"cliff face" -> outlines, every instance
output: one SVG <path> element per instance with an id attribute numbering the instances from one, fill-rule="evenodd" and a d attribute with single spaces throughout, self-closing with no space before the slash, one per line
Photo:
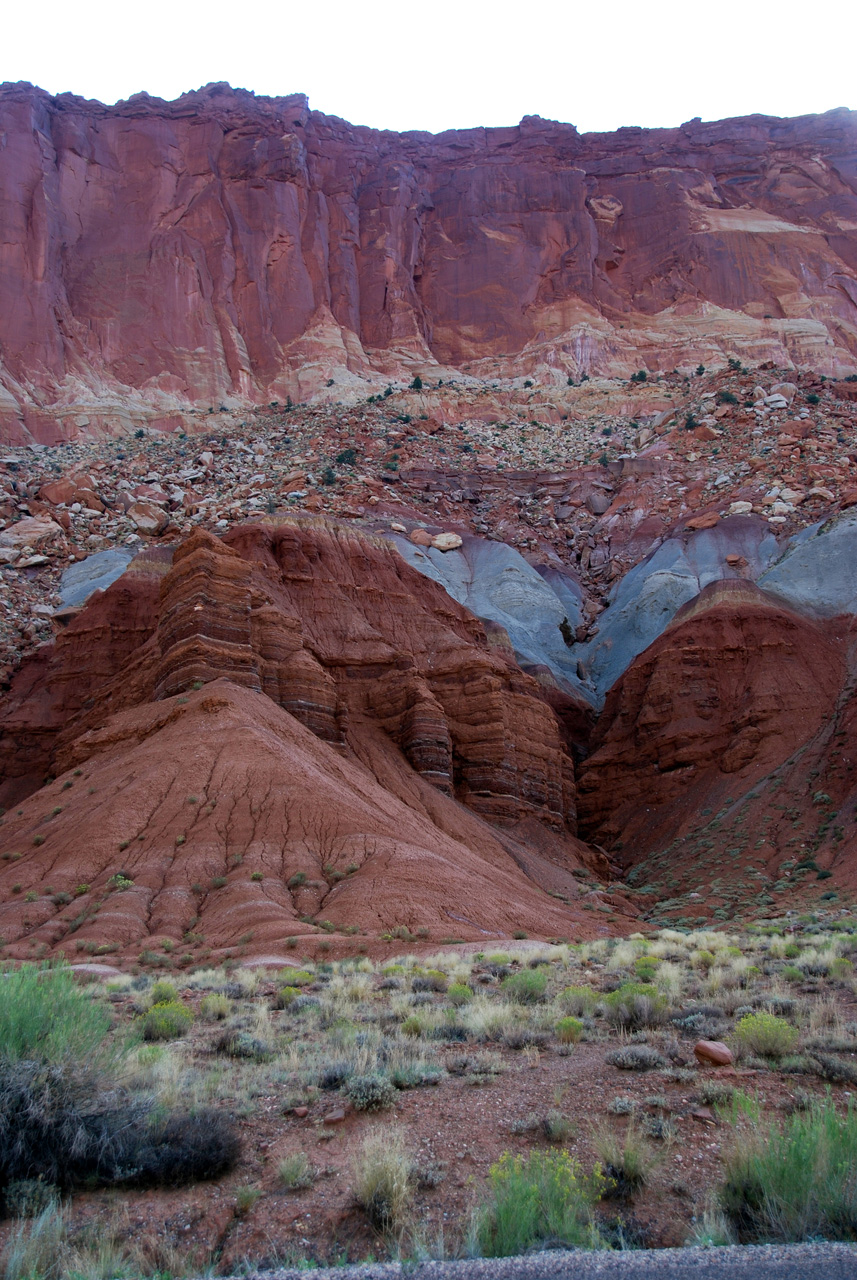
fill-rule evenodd
<path id="1" fill-rule="evenodd" d="M 528 375 L 558 387 L 583 372 L 613 374 L 724 362 L 727 355 L 842 374 L 857 367 L 857 115 L 845 110 L 793 120 L 756 117 L 663 130 L 626 129 L 612 135 L 579 135 L 572 126 L 529 117 L 513 128 L 430 135 L 375 132 L 309 111 L 302 95 L 270 100 L 215 85 L 168 104 L 142 95 L 111 108 L 65 95 L 54 99 L 29 85 L 6 85 L 0 95 L 0 431 L 6 440 L 55 440 L 141 421 L 170 423 L 191 407 L 308 398 L 334 378 L 337 398 L 392 376 L 449 365 L 492 377 Z"/>

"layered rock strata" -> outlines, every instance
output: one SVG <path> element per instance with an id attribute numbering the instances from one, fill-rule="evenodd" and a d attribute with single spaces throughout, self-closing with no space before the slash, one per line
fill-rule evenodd
<path id="1" fill-rule="evenodd" d="M 190 408 L 308 398 L 333 380 L 339 397 L 402 375 L 454 367 L 493 377 L 532 377 L 559 386 L 570 376 L 725 364 L 726 355 L 841 374 L 857 368 L 857 189 L 855 113 L 843 110 L 791 120 L 755 117 L 666 129 L 580 135 L 573 126 L 527 117 L 514 127 L 430 134 L 376 132 L 310 111 L 303 95 L 268 100 L 215 84 L 168 104 L 141 94 L 112 108 L 20 84 L 0 89 L 0 228 L 0 351 L 0 409 L 4 437 L 47 441 L 144 422 L 171 425 Z"/>
<path id="2" fill-rule="evenodd" d="M 487 640 L 482 624 L 436 585 L 423 579 L 386 543 L 316 518 L 240 526 L 223 541 L 200 529 L 171 553 L 164 548 L 140 558 L 17 673 L 5 705 L 2 726 L 3 796 L 16 809 L 2 821 L 0 879 L 24 883 L 39 898 L 36 908 L 8 893 L 0 894 L 0 931 L 7 940 L 53 948 L 67 940 L 72 919 L 93 912 L 86 936 L 123 950 L 157 934 L 176 940 L 199 922 L 226 947 L 249 928 L 267 944 L 324 928 L 422 927 L 472 937 L 517 928 L 561 935 L 582 926 L 570 904 L 581 895 L 572 871 L 607 863 L 576 840 L 573 767 L 556 717 L 533 680 Z M 64 901 L 82 884 L 74 909 Z"/>

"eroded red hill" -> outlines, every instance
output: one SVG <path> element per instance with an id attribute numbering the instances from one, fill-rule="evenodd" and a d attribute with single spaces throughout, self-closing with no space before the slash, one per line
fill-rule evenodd
<path id="1" fill-rule="evenodd" d="M 597 918 L 582 909 L 584 866 L 607 872 L 606 859 L 577 841 L 573 769 L 555 713 L 504 650 L 490 648 L 483 625 L 435 584 L 415 573 L 388 544 L 318 519 L 238 527 L 224 542 L 200 530 L 175 549 L 144 556 L 18 673 L 6 702 L 2 726 L 7 813 L 2 829 L 0 932 L 16 955 L 76 947 L 127 952 L 149 947 L 282 951 L 287 937 L 306 945 L 360 931 L 376 943 L 380 932 L 472 939 L 523 930 L 537 936 L 591 935 Z M 597 895 L 586 906 L 609 908 Z"/>

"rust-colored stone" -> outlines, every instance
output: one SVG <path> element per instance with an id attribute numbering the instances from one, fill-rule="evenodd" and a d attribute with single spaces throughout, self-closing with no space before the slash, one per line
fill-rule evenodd
<path id="1" fill-rule="evenodd" d="M 0 271 L 8 296 L 28 303 L 0 308 L 1 439 L 45 443 L 127 424 L 128 404 L 154 429 L 177 429 L 191 407 L 304 399 L 327 386 L 333 374 L 413 378 L 412 363 L 458 365 L 491 358 L 493 376 L 527 376 L 534 356 L 564 379 L 587 372 L 626 377 L 632 371 L 721 362 L 734 347 L 747 361 L 810 364 L 831 376 L 853 365 L 857 342 L 850 226 L 857 221 L 857 198 L 841 159 L 857 150 L 857 116 L 846 110 L 788 120 L 759 117 L 580 136 L 574 126 L 527 116 L 514 127 L 400 135 L 356 127 L 311 110 L 301 94 L 271 100 L 216 83 L 169 103 L 140 94 L 111 107 L 14 83 L 0 89 L 0 187 L 4 194 Z M 812 156 L 812 182 L 793 181 L 808 155 Z"/>

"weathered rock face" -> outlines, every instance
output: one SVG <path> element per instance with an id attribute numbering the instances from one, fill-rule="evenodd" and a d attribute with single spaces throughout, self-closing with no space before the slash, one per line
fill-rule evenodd
<path id="1" fill-rule="evenodd" d="M 90 933 L 123 949 L 155 933 L 177 938 L 207 912 L 209 928 L 226 946 L 251 925 L 268 946 L 285 933 L 313 934 L 318 911 L 336 926 L 423 925 L 469 936 L 513 927 L 568 934 L 574 913 L 544 895 L 580 896 L 571 868 L 605 862 L 576 841 L 573 767 L 556 717 L 533 680 L 487 640 L 482 624 L 440 588 L 411 569 L 386 542 L 311 519 L 238 526 L 224 542 L 200 529 L 171 553 L 165 548 L 144 555 L 19 671 L 5 704 L 2 727 L 2 795 L 16 810 L 3 824 L 1 873 L 37 890 L 50 867 L 51 891 L 62 896 L 82 882 L 104 895 L 120 862 L 137 887 L 127 899 L 117 893 Z M 71 919 L 47 897 L 36 912 L 4 892 L 2 936 L 60 945 Z M 235 891 L 194 904 L 201 884 L 234 873 Z"/>
<path id="2" fill-rule="evenodd" d="M 832 632 L 791 612 L 749 582 L 725 581 L 710 585 L 680 610 L 667 630 L 637 658 L 610 691 L 596 730 L 592 753 L 582 767 L 579 781 L 581 814 L 587 836 L 609 846 L 620 843 L 629 866 L 653 849 L 665 849 L 678 834 L 700 828 L 700 813 L 710 814 L 728 798 L 730 807 L 787 766 L 828 725 L 846 686 L 845 647 Z M 749 851 L 746 831 L 737 839 L 742 856 Z M 799 766 L 806 792 L 805 760 Z"/>
<path id="3" fill-rule="evenodd" d="M 386 543 L 312 517 L 302 521 L 239 526 L 223 541 L 200 529 L 170 554 L 163 550 L 139 561 L 79 615 L 58 638 L 53 652 L 22 668 L 5 706 L 4 776 L 13 795 L 15 779 L 53 772 L 69 742 L 116 710 L 185 693 L 192 686 L 222 678 L 268 696 L 327 742 L 344 743 L 353 717 L 380 722 L 421 775 L 485 815 L 513 822 L 531 813 L 561 831 L 575 829 L 575 797 L 572 765 L 562 745 L 555 716 L 541 697 L 538 684 L 487 641 L 482 624 L 438 587 L 410 569 Z"/>
<path id="4" fill-rule="evenodd" d="M 302 95 L 267 100 L 217 84 L 168 104 L 140 95 L 115 108 L 12 84 L 0 90 L 0 224 L 0 267 L 4 305 L 0 309 L 0 411 L 5 438 L 53 440 L 141 421 L 169 423 L 191 406 L 306 398 L 335 376 L 340 395 L 370 379 L 442 363 L 507 376 L 528 373 L 562 386 L 568 373 L 618 373 L 724 361 L 726 354 L 837 373 L 857 368 L 857 167 L 857 117 L 846 110 L 788 121 L 764 117 L 581 137 L 573 126 L 527 117 L 517 127 L 437 135 L 380 133 L 310 112 Z"/>

